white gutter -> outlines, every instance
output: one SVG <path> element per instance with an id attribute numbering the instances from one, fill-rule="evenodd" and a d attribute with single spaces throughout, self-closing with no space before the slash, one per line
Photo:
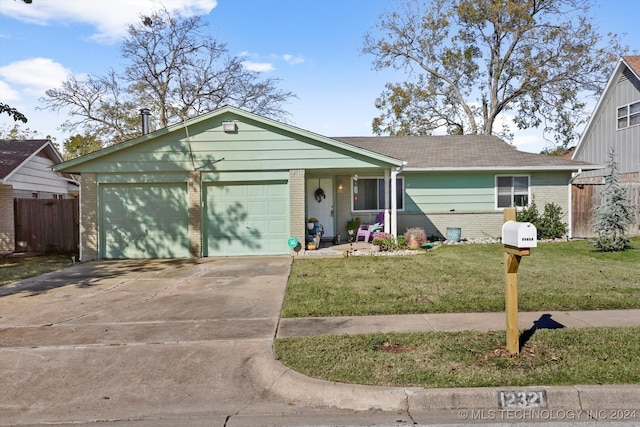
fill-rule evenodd
<path id="1" fill-rule="evenodd" d="M 606 168 L 605 166 L 599 165 L 581 165 L 579 166 L 519 166 L 515 167 L 511 166 L 497 166 L 475 167 L 429 167 L 427 168 L 411 167 L 402 168 L 404 172 L 449 172 L 472 171 L 572 171 L 586 169 L 593 170 Z"/>

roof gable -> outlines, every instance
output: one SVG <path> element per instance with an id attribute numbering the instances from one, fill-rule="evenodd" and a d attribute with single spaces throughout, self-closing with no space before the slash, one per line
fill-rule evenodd
<path id="1" fill-rule="evenodd" d="M 611 75 L 604 90 L 599 99 L 583 131 L 579 141 L 573 154 L 572 159 L 576 159 L 581 158 L 581 156 L 590 134 L 595 126 L 598 118 L 604 112 L 606 103 L 608 103 L 620 80 L 625 77 L 632 81 L 633 85 L 637 90 L 640 98 L 640 56 L 622 56 L 618 62 Z"/>
<path id="2" fill-rule="evenodd" d="M 162 140 L 166 141 L 175 140 L 172 136 L 178 135 L 180 139 L 186 137 L 187 141 L 197 132 L 204 132 L 214 126 L 221 127 L 220 120 L 224 121 L 233 116 L 246 119 L 263 128 L 296 136 L 301 139 L 308 140 L 323 146 L 335 148 L 362 157 L 370 158 L 376 161 L 401 167 L 402 161 L 394 157 L 368 151 L 358 147 L 330 138 L 248 112 L 234 107 L 226 106 L 203 115 L 167 127 L 147 134 L 68 161 L 56 166 L 54 170 L 58 171 L 75 172 L 90 162 L 98 161 L 109 156 L 119 156 L 123 150 L 130 150 L 140 146 Z"/>
<path id="3" fill-rule="evenodd" d="M 58 163 L 62 162 L 62 158 L 52 144 L 50 140 L 46 139 L 40 139 L 38 140 L 0 140 L 0 180 L 5 181 L 11 178 L 22 166 L 39 153 L 43 151 L 54 163 Z"/>

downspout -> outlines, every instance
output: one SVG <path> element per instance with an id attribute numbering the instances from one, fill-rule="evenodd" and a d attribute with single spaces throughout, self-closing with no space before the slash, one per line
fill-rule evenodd
<path id="1" fill-rule="evenodd" d="M 79 243 L 78 241 L 79 248 L 78 259 L 80 261 L 84 261 L 83 254 L 83 228 L 82 224 L 83 214 L 83 187 L 82 182 L 79 186 L 79 199 L 78 201 L 79 207 L 78 218 L 79 220 L 78 229 L 79 227 L 78 234 Z M 96 253 L 98 252 L 98 248 L 96 248 Z"/>
<path id="2" fill-rule="evenodd" d="M 573 207 L 572 192 L 572 187 L 574 180 L 578 178 L 582 174 L 582 170 L 580 167 L 577 172 L 573 174 L 569 182 L 568 189 L 568 219 L 569 225 L 568 229 L 569 231 L 568 236 L 569 240 L 573 238 L 573 219 L 572 221 L 573 214 L 572 205 Z"/>

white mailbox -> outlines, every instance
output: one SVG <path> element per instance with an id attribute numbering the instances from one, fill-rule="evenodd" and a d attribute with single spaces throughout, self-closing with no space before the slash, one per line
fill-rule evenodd
<path id="1" fill-rule="evenodd" d="M 513 246 L 519 248 L 528 248 L 537 247 L 537 229 L 533 224 L 526 222 L 506 221 L 502 227 L 502 244 Z"/>

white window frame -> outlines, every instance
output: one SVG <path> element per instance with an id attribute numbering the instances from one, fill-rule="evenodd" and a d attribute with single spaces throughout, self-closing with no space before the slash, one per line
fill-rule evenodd
<path id="1" fill-rule="evenodd" d="M 362 213 L 379 212 L 384 210 L 384 207 L 379 209 L 369 210 L 355 210 L 353 187 L 354 187 L 354 180 L 351 176 L 351 193 L 350 197 L 351 203 L 351 211 L 353 212 Z M 402 209 L 398 208 L 397 207 L 397 211 L 401 212 L 405 210 L 405 181 L 404 177 L 398 176 L 395 181 L 401 181 L 401 191 Z M 384 183 L 384 176 L 359 176 L 357 181 L 368 180 L 377 180 L 378 183 L 381 179 Z M 378 189 L 375 194 L 379 194 L 379 187 Z M 390 201 L 391 194 L 389 194 L 389 199 Z M 382 201 L 383 206 L 385 201 Z M 391 181 L 388 182 L 391 184 Z"/>
<path id="2" fill-rule="evenodd" d="M 616 129 L 621 130 L 640 125 L 640 121 L 634 124 L 630 124 L 631 117 L 640 117 L 640 101 L 636 101 L 619 107 L 616 110 Z M 632 106 L 638 109 L 632 113 L 631 111 Z M 625 120 L 625 124 L 620 126 L 621 120 Z M 620 111 L 624 109 L 624 112 Z"/>
<path id="3" fill-rule="evenodd" d="M 529 206 L 530 206 L 532 198 L 531 191 L 531 176 L 527 174 L 502 174 L 498 175 L 495 175 L 494 182 L 494 205 L 496 210 L 503 210 L 506 208 L 514 207 L 518 210 L 520 210 Z M 516 195 L 515 190 L 513 183 L 513 178 L 527 178 L 527 206 L 514 206 L 514 199 Z M 512 178 L 511 191 L 511 206 L 500 206 L 498 201 L 499 197 L 499 192 L 498 179 L 506 177 Z"/>

